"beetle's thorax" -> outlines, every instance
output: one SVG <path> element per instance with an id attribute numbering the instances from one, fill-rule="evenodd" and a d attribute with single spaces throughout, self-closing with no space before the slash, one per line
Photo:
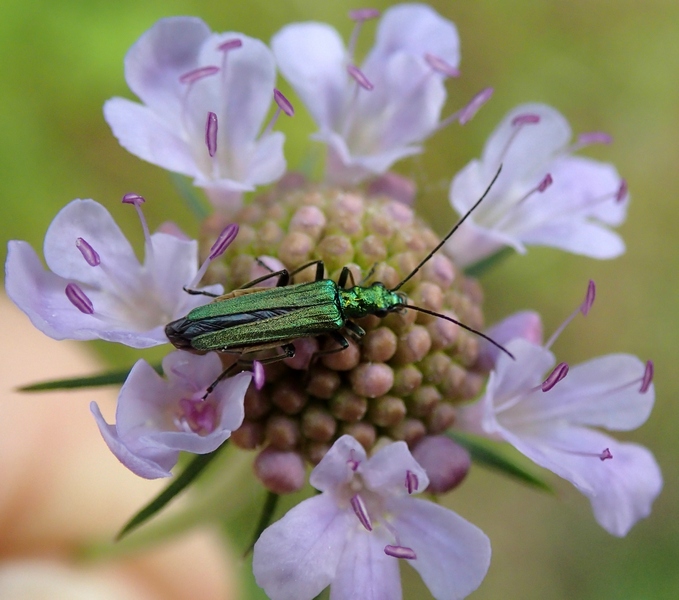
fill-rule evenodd
<path id="1" fill-rule="evenodd" d="M 377 282 L 368 287 L 355 286 L 351 288 L 339 291 L 342 308 L 347 319 L 352 319 L 361 318 L 370 315 L 384 316 L 389 312 L 393 311 L 405 303 L 403 296 L 389 290 L 381 282 Z"/>

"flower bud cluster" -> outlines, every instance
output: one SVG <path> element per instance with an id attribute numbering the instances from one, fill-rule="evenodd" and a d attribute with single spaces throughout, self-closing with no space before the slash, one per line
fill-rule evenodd
<path id="1" fill-rule="evenodd" d="M 381 319 L 373 315 L 357 320 L 367 334 L 358 343 L 347 336 L 349 347 L 339 353 L 313 355 L 339 347 L 334 339 L 306 338 L 300 325 L 300 340 L 294 340 L 297 356 L 266 366 L 266 384 L 260 391 L 251 386 L 245 398 L 245 421 L 232 440 L 244 448 L 270 447 L 283 451 L 296 451 L 316 465 L 338 437 L 349 433 L 369 451 L 381 436 L 405 441 L 412 447 L 426 435 L 443 433 L 455 421 L 455 403 L 478 396 L 485 374 L 474 370 L 479 348 L 477 337 L 448 321 L 403 308 Z M 386 197 L 365 197 L 359 192 L 311 186 L 285 180 L 272 191 L 240 210 L 235 217 L 241 231 L 220 262 L 215 261 L 205 279 L 223 283 L 226 290 L 234 290 L 266 272 L 261 264 L 292 271 L 313 260 L 323 260 L 326 277 L 337 281 L 343 267 L 348 266 L 357 285 L 379 282 L 392 289 L 435 247 L 440 238 L 404 204 Z M 409 303 L 452 317 L 475 329 L 483 329 L 482 294 L 477 283 L 463 276 L 449 258 L 437 252 L 403 288 Z M 205 224 L 203 246 L 207 250 L 223 223 L 216 216 Z M 313 265 L 295 274 L 292 284 L 313 281 L 317 269 Z M 257 358 L 273 355 L 277 349 L 263 351 Z M 276 285 L 275 276 L 259 285 Z"/>

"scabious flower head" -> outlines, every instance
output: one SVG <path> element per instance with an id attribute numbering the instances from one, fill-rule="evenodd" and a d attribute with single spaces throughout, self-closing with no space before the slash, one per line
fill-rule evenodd
<path id="1" fill-rule="evenodd" d="M 140 158 L 169 170 L 192 177 L 196 185 L 204 188 L 216 207 L 226 210 L 238 205 L 243 192 L 274 181 L 283 175 L 286 164 L 283 155 L 284 134 L 262 127 L 274 97 L 275 65 L 271 52 L 262 42 L 239 33 L 214 34 L 201 19 L 190 17 L 172 17 L 160 20 L 133 45 L 125 59 L 125 75 L 129 86 L 143 104 L 120 98 L 112 98 L 104 106 L 105 118 L 123 147 Z"/>
<path id="2" fill-rule="evenodd" d="M 594 428 L 622 431 L 636 429 L 647 420 L 655 399 L 651 365 L 627 354 L 610 354 L 570 367 L 564 362 L 555 367 L 556 359 L 549 349 L 520 336 L 506 344 L 516 360 L 499 354 L 484 395 L 477 403 L 461 409 L 457 426 L 462 429 L 508 442 L 533 461 L 569 481 L 590 500 L 597 522 L 613 535 L 624 536 L 638 520 L 648 516 L 653 502 L 662 489 L 662 476 L 653 455 L 639 444 L 620 442 Z"/>
<path id="3" fill-rule="evenodd" d="M 141 477 L 148 478 L 171 477 L 170 469 L 176 464 L 180 450 L 202 455 L 216 450 L 243 421 L 243 398 L 252 378 L 251 373 L 241 373 L 220 382 L 212 392 L 205 397 L 207 387 L 214 382 L 223 371 L 222 363 L 215 353 L 199 356 L 180 351 L 169 353 L 163 360 L 164 379 L 144 360 L 137 361 L 120 392 L 116 412 L 116 421 L 114 425 L 107 424 L 97 404 L 93 402 L 91 408 L 105 442 L 122 464 Z"/>
<path id="4" fill-rule="evenodd" d="M 403 442 L 389 443 L 368 459 L 362 446 L 352 436 L 341 436 L 311 473 L 310 483 L 322 493 L 301 503 L 263 532 L 254 548 L 253 569 L 257 582 L 273 600 L 311 600 L 330 584 L 332 598 L 401 598 L 399 560 L 406 560 L 421 576 L 435 598 L 451 600 L 465 597 L 479 586 L 489 566 L 490 546 L 488 538 L 476 527 L 449 510 L 427 501 L 411 498 L 410 494 L 422 492 L 428 485 L 427 475 L 414 459 Z"/>
<path id="5" fill-rule="evenodd" d="M 583 134 L 573 146 L 571 129 L 565 118 L 553 108 L 542 104 L 524 104 L 510 111 L 487 141 L 481 159 L 471 161 L 454 177 L 450 190 L 451 204 L 461 214 L 465 214 L 483 192 L 488 181 L 502 164 L 502 172 L 485 200 L 448 243 L 448 252 L 463 266 L 475 263 L 508 246 L 524 253 L 527 245 L 549 246 L 599 259 L 613 258 L 624 252 L 624 245 L 620 237 L 608 228 L 623 223 L 629 198 L 626 185 L 612 165 L 572 154 L 576 150 L 589 143 L 611 141 L 606 135 Z"/>
<path id="6" fill-rule="evenodd" d="M 305 104 L 319 128 L 314 138 L 328 145 L 327 176 L 333 183 L 354 184 L 371 175 L 382 174 L 397 160 L 421 151 L 421 143 L 436 130 L 446 97 L 443 77 L 456 73 L 459 62 L 459 40 L 455 25 L 424 4 L 401 4 L 387 10 L 379 21 L 375 44 L 360 68 L 354 62 L 353 52 L 354 38 L 347 49 L 336 30 L 325 24 L 311 22 L 288 25 L 275 35 L 271 43 L 279 68 Z M 375 13 L 352 15 L 359 25 Z"/>
<path id="7" fill-rule="evenodd" d="M 256 450 L 253 473 L 270 493 L 261 516 L 271 518 L 274 496 L 301 490 L 309 463 L 315 466 L 309 481 L 320 493 L 298 504 L 254 542 L 254 577 L 273 600 L 311 600 L 329 585 L 332 599 L 400 599 L 399 561 L 415 567 L 435 599 L 462 599 L 478 587 L 488 569 L 491 545 L 482 531 L 443 507 L 410 496 L 425 491 L 439 495 L 459 485 L 480 453 L 469 432 L 512 444 L 529 458 L 571 482 L 590 499 L 598 523 L 617 536 L 647 514 L 663 483 L 654 458 L 644 447 L 615 440 L 595 429 L 630 430 L 644 423 L 653 405 L 652 365 L 625 354 L 605 356 L 574 367 L 557 362 L 549 349 L 564 325 L 544 345 L 540 317 L 534 312 L 517 313 L 484 333 L 483 291 L 462 269 L 511 246 L 522 253 L 529 244 L 549 245 L 598 258 L 610 258 L 623 252 L 622 240 L 608 228 L 622 223 L 628 199 L 626 185 L 613 166 L 573 155 L 583 144 L 609 141 L 603 134 L 587 134 L 572 145 L 570 126 L 555 109 L 536 103 L 514 108 L 491 136 L 480 159 L 471 162 L 452 180 L 451 201 L 466 220 L 443 240 L 420 220 L 414 211 L 415 183 L 388 171 L 396 161 L 421 151 L 423 140 L 451 122 L 467 123 L 493 93 L 488 87 L 451 116 L 441 119 L 446 78 L 459 76 L 459 42 L 455 26 L 424 4 L 403 4 L 387 10 L 378 24 L 375 45 L 360 66 L 353 56 L 361 24 L 380 15 L 369 8 L 349 13 L 357 25 L 346 48 L 335 30 L 321 23 L 296 23 L 283 28 L 272 40 L 272 52 L 261 42 L 237 33 L 213 34 L 199 18 L 177 17 L 159 20 L 129 51 L 125 65 L 127 82 L 142 104 L 114 97 L 105 104 L 105 117 L 123 146 L 145 160 L 190 177 L 205 190 L 217 210 L 201 224 L 200 248 L 170 224 L 151 236 L 144 220 L 145 256 L 142 265 L 106 210 L 91 200 L 75 200 L 57 215 L 44 240 L 48 272 L 25 242 L 10 242 L 7 264 L 7 292 L 41 330 L 56 338 L 115 340 L 140 348 L 170 341 L 180 349 L 163 359 L 164 378 L 143 359 L 135 364 L 121 390 L 114 424 L 107 423 L 96 403 L 90 406 L 107 445 L 124 466 L 145 478 L 169 477 L 181 451 L 203 455 L 151 505 L 151 512 L 194 478 L 229 437 L 239 449 Z M 294 114 L 292 104 L 276 89 L 274 58 L 319 127 L 314 137 L 327 145 L 326 183 L 312 183 L 299 173 L 284 173 L 283 135 L 271 131 L 278 113 Z M 224 290 L 228 291 L 194 319 L 189 311 Z M 588 313 L 595 295 L 591 282 L 585 300 L 575 313 Z M 264 194 L 243 200 L 244 192 L 275 182 Z M 271 123 L 262 127 L 273 97 L 278 107 Z M 141 196 L 124 197 L 140 211 Z M 390 305 L 372 301 L 378 289 Z"/>
<path id="8" fill-rule="evenodd" d="M 243 448 L 272 447 L 280 451 L 296 451 L 316 465 L 340 435 L 350 434 L 370 450 L 381 436 L 405 441 L 412 447 L 426 435 L 440 435 L 455 419 L 455 405 L 475 397 L 481 389 L 485 373 L 476 367 L 479 344 L 476 336 L 443 319 L 403 309 L 382 319 L 372 315 L 356 321 L 367 333 L 358 343 L 349 337 L 349 349 L 313 359 L 313 353 L 339 347 L 332 338 L 310 338 L 300 324 L 295 357 L 265 366 L 267 384 L 260 390 L 249 388 L 245 403 L 245 421 L 232 440 Z M 290 189 L 285 179 L 274 190 L 256 198 L 232 217 L 241 225 L 238 236 L 221 257 L 209 266 L 205 280 L 223 283 L 226 289 L 235 289 L 263 274 L 259 258 L 274 270 L 284 267 L 291 271 L 313 260 L 324 260 L 325 276 L 337 281 L 343 267 L 349 266 L 355 282 L 382 282 L 388 289 L 397 285 L 437 244 L 440 238 L 417 217 L 412 208 L 385 196 L 367 197 L 364 193 L 306 184 Z M 465 277 L 448 257 L 438 252 L 403 288 L 411 304 L 436 311 L 476 329 L 483 329 L 482 296 L 478 283 Z M 207 245 L 224 223 L 214 218 L 204 228 L 202 239 Z M 314 265 L 295 275 L 296 284 L 314 279 L 315 273 Z"/>
<path id="9" fill-rule="evenodd" d="M 131 246 L 107 210 L 94 200 L 74 200 L 61 210 L 52 222 L 45 236 L 44 255 L 49 271 L 44 269 L 36 253 L 28 243 L 21 241 L 9 241 L 6 268 L 6 289 L 9 296 L 29 317 L 36 327 L 52 338 L 83 340 L 102 339 L 141 348 L 167 343 L 164 331 L 165 324 L 206 301 L 204 296 L 190 296 L 181 289 L 193 280 L 198 270 L 198 246 L 196 241 L 161 232 L 150 235 L 142 217 L 145 236 L 145 256 L 143 264 L 139 262 Z M 144 200 L 130 193 L 126 201 L 138 205 Z M 221 292 L 221 285 L 204 288 L 211 292 Z"/>

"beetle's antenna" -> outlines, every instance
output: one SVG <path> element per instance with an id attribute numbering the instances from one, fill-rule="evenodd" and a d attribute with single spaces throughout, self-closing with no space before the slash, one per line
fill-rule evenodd
<path id="1" fill-rule="evenodd" d="M 398 307 L 413 310 L 434 316 L 448 321 L 458 325 L 458 326 L 483 338 L 505 353 L 515 361 L 515 356 L 500 344 L 485 334 L 455 319 L 433 311 L 412 305 L 403 304 Z"/>
<path id="2" fill-rule="evenodd" d="M 448 234 L 444 236 L 437 246 L 420 262 L 416 268 L 397 285 L 389 291 L 397 291 L 418 272 L 423 265 L 434 255 L 455 232 L 461 225 L 479 205 L 484 200 L 488 194 L 499 176 L 503 166 L 501 165 L 487 188 L 483 194 L 467 212 L 456 224 Z"/>

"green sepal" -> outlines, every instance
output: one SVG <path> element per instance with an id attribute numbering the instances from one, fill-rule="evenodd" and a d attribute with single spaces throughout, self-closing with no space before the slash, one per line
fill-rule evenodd
<path id="1" fill-rule="evenodd" d="M 454 441 L 468 450 L 473 461 L 486 467 L 503 473 L 518 480 L 523 483 L 554 494 L 553 488 L 537 474 L 519 464 L 520 457 L 510 457 L 500 444 L 478 437 L 449 431 L 447 435 Z"/>
<path id="2" fill-rule="evenodd" d="M 269 491 L 262 507 L 257 525 L 251 541 L 245 551 L 243 555 L 244 558 L 248 556 L 253 549 L 256 542 L 264 531 L 271 523 L 281 495 Z"/>
<path id="3" fill-rule="evenodd" d="M 467 267 L 464 270 L 465 275 L 476 278 L 478 278 L 499 264 L 512 254 L 514 253 L 513 248 L 505 247 L 494 254 Z"/>
<path id="4" fill-rule="evenodd" d="M 175 477 L 170 484 L 151 501 L 129 520 L 117 535 L 115 540 L 119 540 L 142 524 L 153 516 L 169 503 L 172 499 L 180 493 L 195 480 L 227 444 L 228 440 L 211 453 L 196 455 L 187 465 L 180 475 Z"/>
<path id="5" fill-rule="evenodd" d="M 127 369 L 110 371 L 90 376 L 71 378 L 41 382 L 20 387 L 17 391 L 26 392 L 47 391 L 96 387 L 124 383 L 132 369 Z M 162 369 L 161 365 L 154 365 L 153 368 L 157 373 L 162 374 Z"/>
<path id="6" fill-rule="evenodd" d="M 204 201 L 196 194 L 195 189 L 187 177 L 174 172 L 170 172 L 170 177 L 172 182 L 187 206 L 198 220 L 202 221 L 208 216 L 210 212 L 206 206 Z"/>

